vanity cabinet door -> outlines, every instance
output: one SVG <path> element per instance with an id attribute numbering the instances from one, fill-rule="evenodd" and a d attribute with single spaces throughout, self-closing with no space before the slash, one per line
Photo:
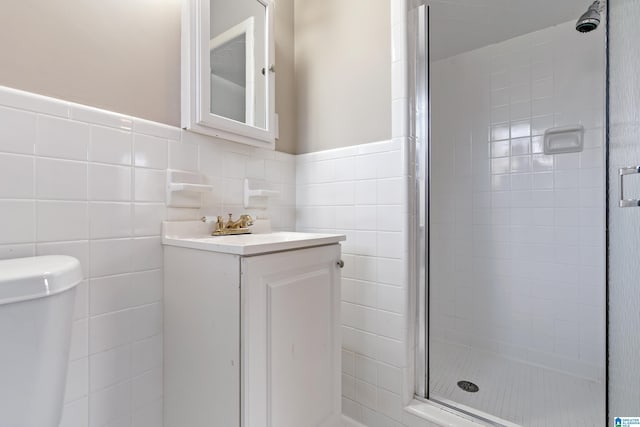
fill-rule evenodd
<path id="1" fill-rule="evenodd" d="M 340 425 L 340 345 L 339 322 L 340 270 L 337 264 L 340 258 L 340 245 L 330 245 L 321 247 L 243 258 L 241 262 L 242 336 L 242 362 L 243 427 L 319 427 Z"/>

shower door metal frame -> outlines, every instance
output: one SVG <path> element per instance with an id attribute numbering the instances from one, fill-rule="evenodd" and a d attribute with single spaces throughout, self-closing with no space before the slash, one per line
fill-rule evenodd
<path id="1" fill-rule="evenodd" d="M 429 230 L 430 152 L 431 143 L 430 138 L 431 121 L 429 54 L 429 7 L 424 0 L 409 0 L 407 16 L 408 48 L 408 56 L 409 148 L 409 172 L 410 192 L 413 196 L 409 197 L 412 220 L 410 224 L 410 283 L 412 283 L 412 300 L 415 316 L 414 343 L 415 347 L 414 364 L 415 398 L 422 400 L 428 399 L 429 333 L 428 309 L 429 305 Z"/>
<path id="2" fill-rule="evenodd" d="M 413 197 L 409 197 L 410 203 L 409 208 L 413 218 L 410 225 L 411 236 L 410 277 L 412 285 L 415 318 L 414 341 L 415 346 L 414 375 L 415 386 L 413 398 L 426 402 L 471 421 L 484 423 L 489 426 L 503 427 L 503 425 L 445 402 L 430 397 L 429 380 L 430 355 L 429 350 L 430 322 L 429 315 L 430 293 L 430 229 L 431 150 L 431 82 L 429 54 L 430 44 L 430 33 L 429 28 L 430 10 L 426 0 L 410 0 L 408 15 L 408 37 L 409 61 L 408 67 L 409 134 L 409 180 Z"/>

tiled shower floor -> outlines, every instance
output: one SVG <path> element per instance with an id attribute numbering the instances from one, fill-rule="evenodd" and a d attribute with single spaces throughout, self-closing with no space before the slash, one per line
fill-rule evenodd
<path id="1" fill-rule="evenodd" d="M 605 424 L 604 406 L 605 398 L 605 388 L 603 384 L 497 356 L 489 353 L 478 351 L 468 347 L 439 342 L 432 344 L 430 350 L 431 366 L 430 385 L 431 399 L 460 404 L 526 427 L 575 427 L 601 426 Z M 459 389 L 456 383 L 461 380 L 470 380 L 481 388 L 478 393 L 469 393 Z"/>

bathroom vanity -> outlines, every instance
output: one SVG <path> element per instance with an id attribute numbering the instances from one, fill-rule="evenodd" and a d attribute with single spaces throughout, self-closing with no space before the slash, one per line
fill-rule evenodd
<path id="1" fill-rule="evenodd" d="M 342 235 L 299 233 L 276 233 L 210 237 L 211 225 L 198 222 L 164 222 L 165 318 L 165 427 L 212 427 L 263 427 L 340 426 L 340 336 L 339 332 L 340 268 L 340 242 L 346 238 Z"/>

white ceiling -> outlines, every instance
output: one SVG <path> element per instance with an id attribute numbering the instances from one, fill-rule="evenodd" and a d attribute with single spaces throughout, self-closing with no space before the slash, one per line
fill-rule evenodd
<path id="1" fill-rule="evenodd" d="M 565 22 L 577 20 L 587 9 L 593 0 L 427 0 L 430 6 L 431 38 L 431 60 L 437 60 L 452 56 Z"/>

